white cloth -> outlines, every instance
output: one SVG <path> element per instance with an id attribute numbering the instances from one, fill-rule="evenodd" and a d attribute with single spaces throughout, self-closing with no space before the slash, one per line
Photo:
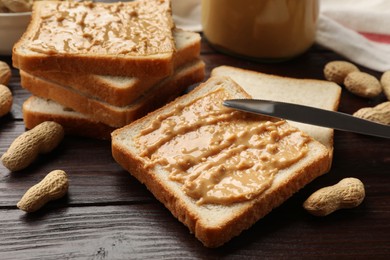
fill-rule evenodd
<path id="1" fill-rule="evenodd" d="M 316 42 L 320 45 L 332 50 L 351 61 L 371 69 L 379 71 L 385 71 L 390 70 L 390 0 L 320 0 L 320 14 L 317 33 Z M 196 31 L 201 31 L 201 0 L 172 0 L 173 17 L 178 27 L 189 30 Z"/>
<path id="2" fill-rule="evenodd" d="M 321 0 L 321 13 L 331 18 L 345 26 L 359 32 L 368 32 L 382 34 L 390 34 L 390 0 Z"/>
<path id="3" fill-rule="evenodd" d="M 390 0 L 321 0 L 321 9 L 316 40 L 318 44 L 330 49 L 356 63 L 368 68 L 379 71 L 383 71 L 390 70 Z"/>

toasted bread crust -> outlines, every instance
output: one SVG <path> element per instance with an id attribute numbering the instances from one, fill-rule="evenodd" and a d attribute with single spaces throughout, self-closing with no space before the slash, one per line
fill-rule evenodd
<path id="1" fill-rule="evenodd" d="M 71 73 L 79 73 L 81 72 L 93 74 L 117 76 L 133 76 L 146 77 L 149 75 L 153 75 L 161 77 L 165 77 L 173 74 L 172 55 L 162 55 L 150 56 L 147 58 L 132 58 L 130 59 L 122 57 L 94 56 L 85 57 L 81 55 L 79 56 L 58 55 L 54 56 L 42 55 L 24 55 L 18 51 L 18 44 L 14 48 L 12 56 L 13 66 L 22 70 L 31 71 L 39 70 L 42 71 L 65 71 Z"/>
<path id="2" fill-rule="evenodd" d="M 206 209 L 196 204 L 195 201 L 190 198 L 181 191 L 178 184 L 170 180 L 155 168 L 154 169 L 146 168 L 144 159 L 138 155 L 137 151 L 129 148 L 132 139 L 148 122 L 162 113 L 169 111 L 176 105 L 197 96 L 210 82 L 210 80 L 185 96 L 180 97 L 171 103 L 157 110 L 125 127 L 115 130 L 112 134 L 112 154 L 115 160 L 149 189 L 157 199 L 165 205 L 175 217 L 187 226 L 192 233 L 207 247 L 216 247 L 220 246 L 239 234 L 282 203 L 305 185 L 328 170 L 331 160 L 326 148 L 318 142 L 311 140 L 309 144 L 309 152 L 316 150 L 315 155 L 310 155 L 295 166 L 283 171 L 281 179 L 273 182 L 277 183 L 258 197 L 250 201 L 237 203 L 227 206 L 212 206 L 209 212 L 226 209 L 230 214 L 228 218 L 223 219 L 216 224 L 209 224 L 210 216 L 205 216 L 201 211 Z M 241 93 L 237 95 L 237 98 L 246 98 L 249 96 L 241 89 Z"/>

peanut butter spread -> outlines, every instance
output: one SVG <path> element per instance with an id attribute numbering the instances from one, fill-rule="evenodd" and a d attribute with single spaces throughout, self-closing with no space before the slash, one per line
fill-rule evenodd
<path id="1" fill-rule="evenodd" d="M 141 152 L 141 156 L 146 160 L 148 167 L 161 167 L 170 173 L 169 178 L 174 181 L 180 183 L 184 192 L 199 204 L 228 204 L 253 199 L 270 187 L 277 173 L 298 161 L 307 153 L 307 143 L 309 139 L 297 129 L 293 128 L 283 121 L 241 112 L 223 107 L 222 100 L 233 97 L 221 89 L 217 89 L 206 96 L 193 100 L 190 106 L 182 106 L 178 105 L 169 113 L 160 115 L 151 125 L 143 130 L 134 140 Z"/>
<path id="2" fill-rule="evenodd" d="M 171 52 L 174 50 L 172 31 L 173 24 L 171 20 L 170 7 L 168 1 L 138 1 L 123 3 L 111 3 L 73 2 L 46 2 L 39 10 L 39 27 L 32 36 L 31 43 L 28 47 L 34 51 L 47 54 L 54 53 L 78 53 L 117 54 L 148 55 Z"/>

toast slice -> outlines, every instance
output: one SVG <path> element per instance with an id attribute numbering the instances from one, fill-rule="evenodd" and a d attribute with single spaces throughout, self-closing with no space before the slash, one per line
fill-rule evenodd
<path id="1" fill-rule="evenodd" d="M 147 77 L 125 77 L 89 74 L 48 71 L 29 71 L 29 73 L 40 78 L 49 79 L 54 82 L 77 90 L 87 95 L 103 101 L 115 106 L 124 106 L 129 104 L 134 101 L 146 91 L 163 79 L 163 78 L 150 75 Z M 178 29 L 174 29 L 174 34 L 175 44 L 177 50 L 173 58 L 174 66 L 175 70 L 183 65 L 192 61 L 199 57 L 200 49 L 200 36 L 198 33 L 190 32 Z"/>
<path id="2" fill-rule="evenodd" d="M 34 76 L 23 71 L 20 71 L 21 81 L 21 86 L 30 91 L 33 95 L 53 100 L 64 106 L 86 115 L 90 117 L 94 120 L 116 128 L 121 127 L 145 115 L 151 111 L 161 106 L 180 95 L 187 87 L 203 80 L 205 72 L 205 66 L 203 61 L 197 59 L 179 68 L 172 76 L 164 79 L 147 91 L 140 97 L 129 105 L 120 107 L 111 105 L 105 102 L 89 97 L 78 91 L 65 86 L 60 85 L 45 79 Z"/>
<path id="3" fill-rule="evenodd" d="M 85 73 L 120 76 L 145 76 L 152 75 L 164 77 L 173 73 L 172 59 L 175 49 L 172 31 L 174 27 L 169 0 L 135 0 L 137 1 L 112 3 L 59 1 L 40 1 L 34 2 L 31 21 L 23 36 L 13 47 L 13 65 L 17 68 L 29 71 L 64 71 L 78 73 Z"/>
<path id="4" fill-rule="evenodd" d="M 211 73 L 212 76 L 229 76 L 235 81 L 249 94 L 255 99 L 262 99 L 286 102 L 294 103 L 309 106 L 335 111 L 338 109 L 341 93 L 341 87 L 332 82 L 319 80 L 307 79 L 298 79 L 278 76 L 227 66 L 221 66 L 213 69 Z M 334 130 L 329 128 L 322 127 L 290 121 L 287 121 L 292 125 L 297 127 L 327 147 L 331 155 L 333 154 L 333 140 Z"/>
<path id="5" fill-rule="evenodd" d="M 149 189 L 157 199 L 163 203 L 175 217 L 187 226 L 206 247 L 218 247 L 238 235 L 283 202 L 308 183 L 328 170 L 331 161 L 326 147 L 284 121 L 237 111 L 222 106 L 222 100 L 230 98 L 246 98 L 250 97 L 240 86 L 228 77 L 211 77 L 208 81 L 163 107 L 124 127 L 116 130 L 112 134 L 112 153 L 115 160 Z M 273 156 L 263 158 L 265 145 L 274 151 L 290 153 L 296 160 L 285 159 L 289 164 L 276 166 L 272 164 Z M 273 127 L 284 129 L 273 137 L 271 132 Z M 274 169 L 273 174 L 269 175 L 263 169 Z M 293 145 L 298 140 L 305 140 L 299 145 Z M 253 194 L 246 193 L 248 186 Z M 271 128 L 261 128 L 268 124 Z M 254 144 L 247 140 L 257 140 Z M 288 152 L 291 147 L 295 152 Z M 282 137 L 283 133 L 291 133 Z"/>
<path id="6" fill-rule="evenodd" d="M 96 139 L 107 140 L 111 140 L 111 132 L 115 129 L 97 121 L 92 120 L 90 117 L 63 106 L 54 101 L 33 96 L 30 96 L 23 104 L 22 108 L 24 124 L 27 129 L 31 129 L 43 122 L 48 121 L 55 121 L 63 126 L 66 134 L 92 138 Z"/>

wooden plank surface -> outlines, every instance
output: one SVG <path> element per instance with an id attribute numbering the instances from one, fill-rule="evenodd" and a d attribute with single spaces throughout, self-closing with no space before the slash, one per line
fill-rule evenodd
<path id="1" fill-rule="evenodd" d="M 221 248 L 208 250 L 150 194 L 145 187 L 118 166 L 112 158 L 109 141 L 98 141 L 85 138 L 67 137 L 53 153 L 41 157 L 27 169 L 16 173 L 11 173 L 0 164 L 0 259 L 157 259 L 166 258 L 209 259 L 264 258 L 268 259 L 321 258 L 387 259 L 390 255 L 390 141 L 383 139 L 336 131 L 333 167 L 329 173 L 315 180 L 248 230 Z M 343 58 L 332 52 L 315 45 L 302 56 L 288 62 L 276 64 L 261 64 L 226 56 L 215 51 L 203 41 L 202 58 L 207 64 L 207 77 L 212 68 L 221 65 L 230 65 L 285 76 L 304 78 L 323 79 L 322 70 L 326 62 Z M 362 180 L 366 187 L 366 198 L 361 206 L 348 210 L 343 210 L 323 218 L 313 217 L 303 210 L 302 203 L 311 193 L 321 187 L 334 184 L 344 177 L 356 177 Z M 65 198 L 50 203 L 36 214 L 26 214 L 16 208 L 16 204 L 26 190 L 53 169 L 63 169 L 70 175 L 70 192 Z M 9 85 L 15 97 L 12 113 L 0 119 L 0 154 L 4 153 L 14 138 L 25 131 L 22 119 L 21 105 L 30 94 L 21 88 L 18 71 L 13 68 L 13 77 Z M 362 107 L 375 105 L 386 100 L 383 95 L 371 100 L 356 97 L 343 90 L 339 111 L 351 113 Z M 382 74 L 360 67 L 378 78 Z M 0 60 L 11 62 L 10 56 L 0 56 Z"/>

